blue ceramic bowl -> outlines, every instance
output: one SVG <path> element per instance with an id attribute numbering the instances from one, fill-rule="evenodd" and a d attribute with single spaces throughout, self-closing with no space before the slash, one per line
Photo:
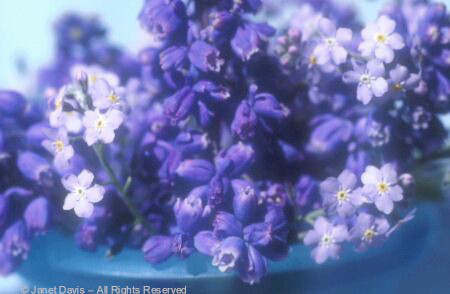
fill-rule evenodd
<path id="1" fill-rule="evenodd" d="M 142 293 L 143 286 L 156 287 L 186 287 L 187 293 L 248 293 L 421 293 L 446 293 L 441 291 L 450 276 L 450 229 L 449 221 L 445 222 L 444 211 L 439 205 L 430 203 L 420 205 L 415 219 L 396 231 L 386 243 L 363 254 L 354 254 L 349 247 L 339 261 L 328 262 L 317 266 L 309 256 L 310 250 L 301 245 L 294 246 L 290 255 L 283 261 L 269 263 L 270 271 L 261 283 L 251 286 L 243 283 L 232 273 L 222 273 L 212 266 L 210 258 L 199 254 L 194 254 L 185 260 L 173 258 L 159 265 L 152 265 L 144 261 L 142 253 L 138 250 L 126 249 L 117 256 L 111 259 L 105 258 L 107 247 L 102 247 L 95 253 L 86 252 L 77 248 L 72 238 L 55 231 L 35 239 L 29 258 L 21 267 L 19 272 L 30 288 L 60 286 L 85 289 L 85 293 L 97 293 L 98 286 L 115 286 L 140 288 Z M 425 292 L 418 291 L 425 288 Z"/>

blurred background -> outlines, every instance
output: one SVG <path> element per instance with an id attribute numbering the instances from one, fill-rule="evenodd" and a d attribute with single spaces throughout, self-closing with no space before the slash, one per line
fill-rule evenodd
<path id="1" fill-rule="evenodd" d="M 125 47 L 132 52 L 137 52 L 145 43 L 144 33 L 140 29 L 137 20 L 137 16 L 143 0 L 41 0 L 37 1 L 23 0 L 15 0 L 13 1 L 0 1 L 0 88 L 10 88 L 22 91 L 29 89 L 33 80 L 31 74 L 44 65 L 49 63 L 53 54 L 54 42 L 53 25 L 56 19 L 65 12 L 74 11 L 89 15 L 97 15 L 109 30 L 109 39 L 115 44 Z M 361 17 L 367 20 L 375 19 L 376 13 L 385 0 L 341 0 L 350 2 L 359 7 Z"/>

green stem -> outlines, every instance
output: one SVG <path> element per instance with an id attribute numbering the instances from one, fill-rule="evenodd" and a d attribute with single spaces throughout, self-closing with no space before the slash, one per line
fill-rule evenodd
<path id="1" fill-rule="evenodd" d="M 113 169 L 109 163 L 105 159 L 103 151 L 103 145 L 99 143 L 94 145 L 94 149 L 99 160 L 102 166 L 107 173 L 112 183 L 115 187 L 119 195 L 122 200 L 127 206 L 131 214 L 134 216 L 136 223 L 141 224 L 150 231 L 152 231 L 151 225 L 145 217 L 144 217 L 128 195 L 128 192 L 132 182 L 132 178 L 128 177 L 124 186 L 121 185 Z"/>

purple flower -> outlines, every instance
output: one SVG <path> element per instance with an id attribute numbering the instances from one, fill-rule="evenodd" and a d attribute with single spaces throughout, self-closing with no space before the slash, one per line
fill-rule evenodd
<path id="1" fill-rule="evenodd" d="M 96 203 L 102 200 L 105 192 L 105 188 L 96 184 L 91 187 L 94 177 L 94 175 L 89 171 L 85 169 L 77 176 L 71 174 L 63 178 L 62 179 L 62 183 L 65 188 L 70 192 L 65 199 L 63 209 L 66 210 L 74 209 L 77 216 L 86 218 L 91 216 L 93 212 L 94 208 L 92 203 Z"/>
<path id="2" fill-rule="evenodd" d="M 160 53 L 160 59 L 159 57 L 161 69 L 165 71 L 172 69 L 180 70 L 185 66 L 188 49 L 186 46 L 171 46 Z"/>
<path id="3" fill-rule="evenodd" d="M 312 245 L 316 245 L 312 252 L 312 256 L 318 264 L 325 262 L 329 258 L 337 259 L 339 256 L 340 247 L 339 243 L 348 240 L 348 233 L 346 225 L 337 225 L 335 226 L 323 217 L 319 217 L 314 224 L 314 229 L 309 231 L 306 235 L 304 240 L 304 244 L 308 246 Z"/>
<path id="4" fill-rule="evenodd" d="M 313 129 L 306 149 L 313 154 L 327 154 L 334 153 L 342 149 L 345 143 L 350 139 L 353 132 L 353 125 L 349 120 L 334 116 L 325 114 L 312 119 L 310 124 Z"/>
<path id="5" fill-rule="evenodd" d="M 234 118 L 231 125 L 231 129 L 240 139 L 245 140 L 254 136 L 257 123 L 257 116 L 250 104 L 249 100 L 243 100 L 239 105 L 235 113 Z"/>
<path id="6" fill-rule="evenodd" d="M 322 18 L 319 23 L 319 27 L 322 35 L 322 42 L 318 44 L 315 48 L 313 54 L 316 56 L 318 65 L 323 65 L 328 64 L 331 60 L 336 65 L 344 63 L 347 59 L 348 54 L 344 46 L 348 45 L 351 41 L 352 37 L 352 30 L 344 28 L 340 28 L 336 30 L 335 24 L 330 20 L 326 18 Z"/>
<path id="7" fill-rule="evenodd" d="M 267 39 L 275 34 L 275 30 L 267 24 L 253 24 L 249 23 L 242 26 L 238 27 L 234 36 L 231 41 L 231 46 L 235 54 L 239 57 L 244 61 L 249 61 L 252 56 L 256 53 L 260 51 L 262 45 Z"/>
<path id="8" fill-rule="evenodd" d="M 249 182 L 245 180 L 240 179 L 236 179 L 231 181 L 232 188 L 234 193 L 233 200 L 233 210 L 234 214 L 238 220 L 244 223 L 247 223 L 251 221 L 255 215 L 257 208 L 257 193 L 255 187 Z"/>
<path id="9" fill-rule="evenodd" d="M 139 15 L 139 19 L 142 27 L 151 34 L 155 41 L 166 41 L 174 38 L 181 32 L 182 32 L 186 24 L 186 8 L 182 1 L 178 0 L 146 0 L 142 9 Z"/>
<path id="10" fill-rule="evenodd" d="M 227 193 L 229 188 L 229 181 L 228 177 L 221 174 L 222 173 L 217 173 L 210 181 L 208 185 L 208 194 L 207 192 L 208 200 L 208 204 L 212 206 L 212 207 L 216 207 L 221 205 L 225 202 Z"/>
<path id="11" fill-rule="evenodd" d="M 309 175 L 303 175 L 299 177 L 299 178 L 296 184 L 296 192 L 295 205 L 303 210 L 315 205 L 318 200 L 319 196 L 319 185 L 317 180 L 313 177 Z"/>
<path id="12" fill-rule="evenodd" d="M 1 251 L 7 255 L 15 259 L 22 260 L 26 259 L 28 255 L 30 248 L 30 235 L 25 224 L 21 219 L 13 224 L 4 232 L 0 245 Z"/>
<path id="13" fill-rule="evenodd" d="M 180 233 L 171 236 L 172 246 L 172 252 L 177 256 L 180 258 L 186 258 L 194 251 L 193 244 L 192 240 L 193 241 L 191 236 L 186 234 L 180 234 Z"/>
<path id="14" fill-rule="evenodd" d="M 94 111 L 89 110 L 85 112 L 83 119 L 83 123 L 86 128 L 84 136 L 86 143 L 90 146 L 98 141 L 102 141 L 103 143 L 108 144 L 113 141 L 115 136 L 114 131 L 119 128 L 123 121 L 124 120 L 123 113 L 118 110 L 114 109 L 109 109 L 106 113 L 102 113 L 97 109 Z"/>
<path id="15" fill-rule="evenodd" d="M 254 247 L 250 245 L 247 245 L 248 251 L 248 255 L 247 262 L 240 270 L 240 278 L 245 282 L 251 284 L 259 282 L 263 276 L 267 273 L 268 268 L 267 259 Z"/>
<path id="16" fill-rule="evenodd" d="M 3 115 L 15 117 L 20 117 L 24 113 L 27 103 L 24 97 L 19 93 L 15 91 L 7 90 L 0 90 L 0 113 Z"/>
<path id="17" fill-rule="evenodd" d="M 222 151 L 217 155 L 215 160 L 216 166 L 218 171 L 226 171 L 228 175 L 232 176 L 238 176 L 243 172 L 253 163 L 254 159 L 254 149 L 249 145 L 245 144 L 241 142 L 239 142 Z"/>
<path id="18" fill-rule="evenodd" d="M 363 204 L 364 200 L 359 190 L 355 190 L 355 188 L 357 181 L 356 175 L 345 169 L 337 178 L 331 177 L 328 178 L 320 184 L 320 192 L 323 198 L 323 205 L 332 211 L 336 211 L 339 215 L 344 217 L 353 213 L 357 207 Z"/>
<path id="19" fill-rule="evenodd" d="M 216 215 L 212 224 L 213 226 L 215 235 L 220 239 L 223 239 L 230 236 L 242 236 L 242 225 L 236 218 L 233 214 L 223 211 L 218 211 Z"/>
<path id="20" fill-rule="evenodd" d="M 174 121 L 172 122 L 177 122 L 184 119 L 190 115 L 194 105 L 197 100 L 195 93 L 193 92 L 191 88 L 186 86 L 181 89 L 169 97 L 164 100 L 164 113 L 170 117 Z"/>
<path id="21" fill-rule="evenodd" d="M 391 164 L 385 164 L 379 169 L 374 166 L 368 166 L 362 175 L 361 180 L 364 185 L 363 190 L 363 194 L 367 197 L 367 201 L 374 203 L 378 210 L 379 210 L 386 214 L 390 214 L 393 210 L 394 206 L 394 201 L 399 201 L 403 199 L 403 190 L 398 184 L 397 174 L 394 168 Z"/>
<path id="22" fill-rule="evenodd" d="M 178 198 L 173 207 L 176 220 L 177 224 L 181 231 L 188 233 L 194 232 L 198 227 L 202 219 L 203 215 L 203 202 L 201 196 L 199 192 L 203 194 L 205 189 L 203 186 L 194 189 L 186 198 L 182 200 Z"/>
<path id="23" fill-rule="evenodd" d="M 232 236 L 227 238 L 223 240 L 215 251 L 213 256 L 212 265 L 217 267 L 221 272 L 225 272 L 231 269 L 236 268 L 241 265 L 241 263 L 245 261 L 246 255 L 246 247 L 245 243 L 241 238 Z"/>
<path id="24" fill-rule="evenodd" d="M 194 183 L 199 183 L 199 184 L 208 182 L 212 178 L 214 174 L 214 167 L 212 163 L 206 160 L 202 159 L 188 159 L 181 162 L 176 170 L 176 174 L 181 178 L 189 182 Z"/>
<path id="25" fill-rule="evenodd" d="M 194 85 L 193 90 L 197 93 L 203 94 L 202 95 L 202 97 L 206 98 L 205 101 L 208 100 L 219 101 L 223 101 L 227 100 L 231 96 L 230 92 L 228 88 L 217 83 L 206 80 L 201 80 Z"/>
<path id="26" fill-rule="evenodd" d="M 29 204 L 25 210 L 24 215 L 25 222 L 29 231 L 29 232 L 33 233 L 38 234 L 45 232 L 49 226 L 51 213 L 50 210 L 50 204 L 47 198 L 41 196 L 35 199 Z"/>
<path id="27" fill-rule="evenodd" d="M 171 257 L 173 253 L 172 246 L 172 239 L 170 236 L 156 235 L 157 236 L 152 236 L 143 244 L 142 249 L 144 256 L 145 260 L 151 263 L 159 263 L 164 261 Z"/>
<path id="28" fill-rule="evenodd" d="M 366 68 L 364 68 L 354 63 L 354 71 L 349 71 L 343 74 L 343 81 L 346 83 L 358 83 L 357 94 L 357 99 L 363 103 L 363 104 L 367 104 L 371 101 L 373 96 L 380 97 L 384 95 L 388 90 L 388 83 L 383 77 L 385 70 L 383 63 L 377 60 L 372 60 L 367 63 Z"/>
<path id="29" fill-rule="evenodd" d="M 280 120 L 286 118 L 290 113 L 289 109 L 282 104 L 272 95 L 268 93 L 260 93 L 253 95 L 251 100 L 252 104 L 252 108 L 256 114 L 262 117 L 275 119 L 276 120 Z"/>
<path id="30" fill-rule="evenodd" d="M 369 246 L 375 243 L 378 243 L 386 238 L 386 234 L 390 227 L 389 223 L 384 217 L 376 218 L 373 216 L 363 212 L 358 215 L 358 216 L 354 225 L 350 231 L 350 239 L 359 243 L 358 250 L 365 250 Z"/>
<path id="31" fill-rule="evenodd" d="M 399 34 L 394 32 L 396 25 L 395 21 L 385 15 L 381 15 L 378 19 L 376 23 L 369 24 L 362 30 L 361 34 L 364 40 L 358 47 L 359 50 L 364 57 L 370 57 L 374 55 L 376 58 L 387 63 L 391 63 L 394 58 L 394 50 L 401 50 L 405 45 L 402 36 Z"/>
<path id="32" fill-rule="evenodd" d="M 74 155 L 74 148 L 70 145 L 67 133 L 64 128 L 61 128 L 56 131 L 51 131 L 47 133 L 48 138 L 41 143 L 43 147 L 54 155 L 54 164 L 56 168 L 60 170 L 66 170 L 69 166 L 69 161 Z"/>
<path id="33" fill-rule="evenodd" d="M 390 81 L 390 87 L 395 98 L 396 97 L 401 97 L 405 95 L 404 93 L 408 90 L 413 90 L 419 85 L 420 81 L 420 76 L 417 74 L 409 74 L 407 67 L 403 66 L 404 65 L 397 64 L 395 68 L 389 71 Z"/>
<path id="34" fill-rule="evenodd" d="M 46 159 L 37 154 L 33 152 L 26 151 L 19 154 L 17 161 L 17 165 L 20 170 L 25 177 L 38 183 L 44 186 L 50 187 L 54 185 L 54 175 L 50 165 Z"/>
<path id="35" fill-rule="evenodd" d="M 218 49 L 211 45 L 203 41 L 195 41 L 191 46 L 189 51 L 188 56 L 192 64 L 194 64 L 196 67 L 205 72 L 211 71 L 216 72 L 220 72 L 222 65 L 226 62 L 220 58 L 220 53 Z"/>
<path id="36" fill-rule="evenodd" d="M 213 256 L 218 250 L 220 245 L 220 241 L 212 231 L 202 231 L 198 233 L 197 233 L 194 238 L 194 245 L 197 250 L 201 253 L 205 254 L 206 255 Z"/>

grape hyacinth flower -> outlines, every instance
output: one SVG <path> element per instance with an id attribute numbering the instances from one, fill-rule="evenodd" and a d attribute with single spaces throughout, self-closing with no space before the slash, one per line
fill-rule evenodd
<path id="1" fill-rule="evenodd" d="M 361 34 L 364 41 L 360 44 L 358 48 L 362 55 L 363 56 L 368 58 L 374 56 L 379 60 L 390 64 L 394 58 L 394 50 L 401 50 L 405 45 L 404 41 L 401 35 L 395 32 L 396 22 L 385 15 L 381 15 L 378 19 L 376 23 L 369 24 L 362 30 Z"/>
<path id="2" fill-rule="evenodd" d="M 397 173 L 391 164 L 385 164 L 379 169 L 374 166 L 368 166 L 362 175 L 361 180 L 364 185 L 362 191 L 369 202 L 374 203 L 378 210 L 386 214 L 390 214 L 394 208 L 394 201 L 399 201 L 403 199 L 403 190 L 398 184 L 398 180 Z"/>
<path id="3" fill-rule="evenodd" d="M 337 259 L 339 256 L 340 247 L 339 243 L 348 240 L 348 233 L 346 225 L 337 225 L 335 226 L 329 222 L 325 217 L 319 217 L 314 224 L 314 229 L 307 232 L 304 241 L 305 245 L 309 246 L 312 245 L 316 245 L 311 254 L 317 263 L 323 263 L 329 258 Z"/>
<path id="4" fill-rule="evenodd" d="M 352 30 L 345 28 L 341 28 L 337 29 L 334 23 L 330 20 L 326 18 L 322 18 L 319 23 L 320 31 L 322 35 L 322 41 L 315 48 L 313 52 L 314 56 L 316 56 L 318 65 L 323 65 L 327 64 L 332 61 L 335 65 L 339 65 L 345 62 L 348 54 L 344 46 L 348 45 L 351 41 L 352 37 Z"/>
<path id="5" fill-rule="evenodd" d="M 69 161 L 74 155 L 74 148 L 70 145 L 68 137 L 67 132 L 64 128 L 61 128 L 56 131 L 52 131 L 48 132 L 48 138 L 42 142 L 43 147 L 54 155 L 54 164 L 57 168 L 62 170 L 67 169 L 69 165 Z"/>
<path id="6" fill-rule="evenodd" d="M 74 209 L 77 216 L 84 218 L 90 217 L 94 211 L 94 207 L 92 203 L 96 203 L 102 200 L 105 192 L 105 188 L 97 184 L 91 186 L 94 179 L 94 175 L 88 170 L 84 169 L 78 176 L 72 174 L 62 178 L 62 183 L 65 189 L 70 192 L 65 199 L 63 209 L 68 210 Z"/>
<path id="7" fill-rule="evenodd" d="M 113 141 L 115 136 L 114 131 L 119 128 L 123 121 L 124 120 L 123 113 L 118 110 L 114 109 L 109 109 L 106 113 L 102 113 L 97 109 L 94 111 L 89 110 L 85 112 L 83 119 L 83 123 L 86 128 L 84 138 L 89 147 L 98 141 L 102 141 L 103 143 L 108 144 Z"/>
<path id="8" fill-rule="evenodd" d="M 357 99 L 366 105 L 372 100 L 373 96 L 378 97 L 382 97 L 388 90 L 388 84 L 383 76 L 385 72 L 385 68 L 382 62 L 375 60 L 370 60 L 367 64 L 365 68 L 362 66 L 355 63 L 353 64 L 354 68 L 354 71 L 349 71 L 343 74 L 343 81 L 346 83 L 358 83 L 357 92 Z"/>
<path id="9" fill-rule="evenodd" d="M 320 192 L 323 197 L 323 202 L 324 206 L 329 208 L 332 211 L 337 211 L 338 215 L 343 216 L 347 216 L 353 213 L 357 207 L 363 204 L 364 200 L 359 189 L 355 190 L 357 179 L 356 175 L 346 169 L 336 178 L 332 177 L 328 178 L 320 184 Z"/>

